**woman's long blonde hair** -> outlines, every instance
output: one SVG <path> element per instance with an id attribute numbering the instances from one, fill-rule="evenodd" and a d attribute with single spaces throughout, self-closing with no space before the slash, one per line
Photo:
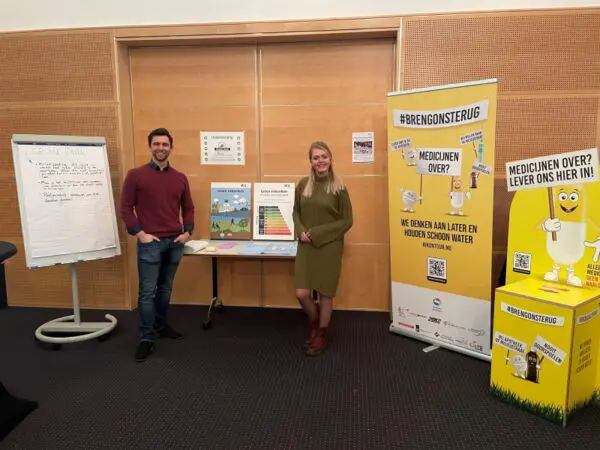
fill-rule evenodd
<path id="1" fill-rule="evenodd" d="M 333 169 L 332 154 L 328 145 L 324 142 L 320 141 L 316 141 L 311 144 L 308 154 L 309 156 L 309 161 L 312 162 L 313 150 L 318 149 L 325 151 L 328 155 L 330 159 L 329 176 L 325 186 L 326 192 L 330 194 L 338 194 L 344 187 L 342 180 L 336 175 Z M 303 191 L 303 195 L 306 197 L 311 197 L 314 190 L 316 179 L 316 175 L 314 169 L 311 167 L 310 173 L 307 182 Z"/>

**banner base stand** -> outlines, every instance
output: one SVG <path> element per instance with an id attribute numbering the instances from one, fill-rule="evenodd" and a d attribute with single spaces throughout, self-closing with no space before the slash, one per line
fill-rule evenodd
<path id="1" fill-rule="evenodd" d="M 434 347 L 442 348 L 456 352 L 488 362 L 491 362 L 491 355 L 487 355 L 472 351 L 468 349 L 457 346 L 455 346 L 427 338 L 426 336 L 420 336 L 417 338 L 413 333 L 409 333 L 403 329 L 396 326 L 392 323 L 389 328 L 389 332 L 411 338 L 415 340 L 422 341 L 429 344 Z"/>
<path id="2" fill-rule="evenodd" d="M 437 345 L 431 345 L 423 349 L 423 351 L 424 353 L 428 353 L 435 350 L 439 349 L 439 346 Z"/>

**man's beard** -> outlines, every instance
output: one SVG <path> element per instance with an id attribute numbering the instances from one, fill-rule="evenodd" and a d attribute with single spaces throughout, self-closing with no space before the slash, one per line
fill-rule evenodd
<path id="1" fill-rule="evenodd" d="M 153 154 L 154 158 L 158 161 L 161 162 L 165 162 L 168 158 L 169 155 L 168 152 L 158 151 L 154 151 Z"/>

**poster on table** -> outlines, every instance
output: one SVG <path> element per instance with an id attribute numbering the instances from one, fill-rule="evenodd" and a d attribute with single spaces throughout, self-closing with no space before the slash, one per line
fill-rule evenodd
<path id="1" fill-rule="evenodd" d="M 251 239 L 252 183 L 241 183 L 213 182 L 210 186 L 210 193 L 211 197 L 210 206 L 210 235 L 211 239 L 231 239 L 236 240 Z"/>
<path id="2" fill-rule="evenodd" d="M 245 155 L 244 132 L 200 132 L 200 141 L 201 165 L 245 165 Z"/>
<path id="3" fill-rule="evenodd" d="M 295 183 L 254 183 L 254 213 L 253 240 L 295 240 L 294 230 L 293 212 L 295 197 Z"/>
<path id="4" fill-rule="evenodd" d="M 497 79 L 460 84 L 388 93 L 388 170 L 390 246 L 393 317 L 390 331 L 409 336 L 484 359 L 490 359 L 491 295 L 495 282 L 492 278 L 492 242 Z"/>

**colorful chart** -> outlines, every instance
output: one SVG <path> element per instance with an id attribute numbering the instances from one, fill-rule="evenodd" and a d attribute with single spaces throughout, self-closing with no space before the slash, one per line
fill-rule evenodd
<path id="1" fill-rule="evenodd" d="M 259 227 L 258 232 L 260 235 L 279 236 L 287 236 L 291 237 L 292 235 L 291 231 L 288 226 L 279 207 L 277 206 L 259 206 Z"/>
<path id="2" fill-rule="evenodd" d="M 295 183 L 254 183 L 254 216 L 253 239 L 258 240 L 294 240 L 293 209 L 295 197 Z"/>

